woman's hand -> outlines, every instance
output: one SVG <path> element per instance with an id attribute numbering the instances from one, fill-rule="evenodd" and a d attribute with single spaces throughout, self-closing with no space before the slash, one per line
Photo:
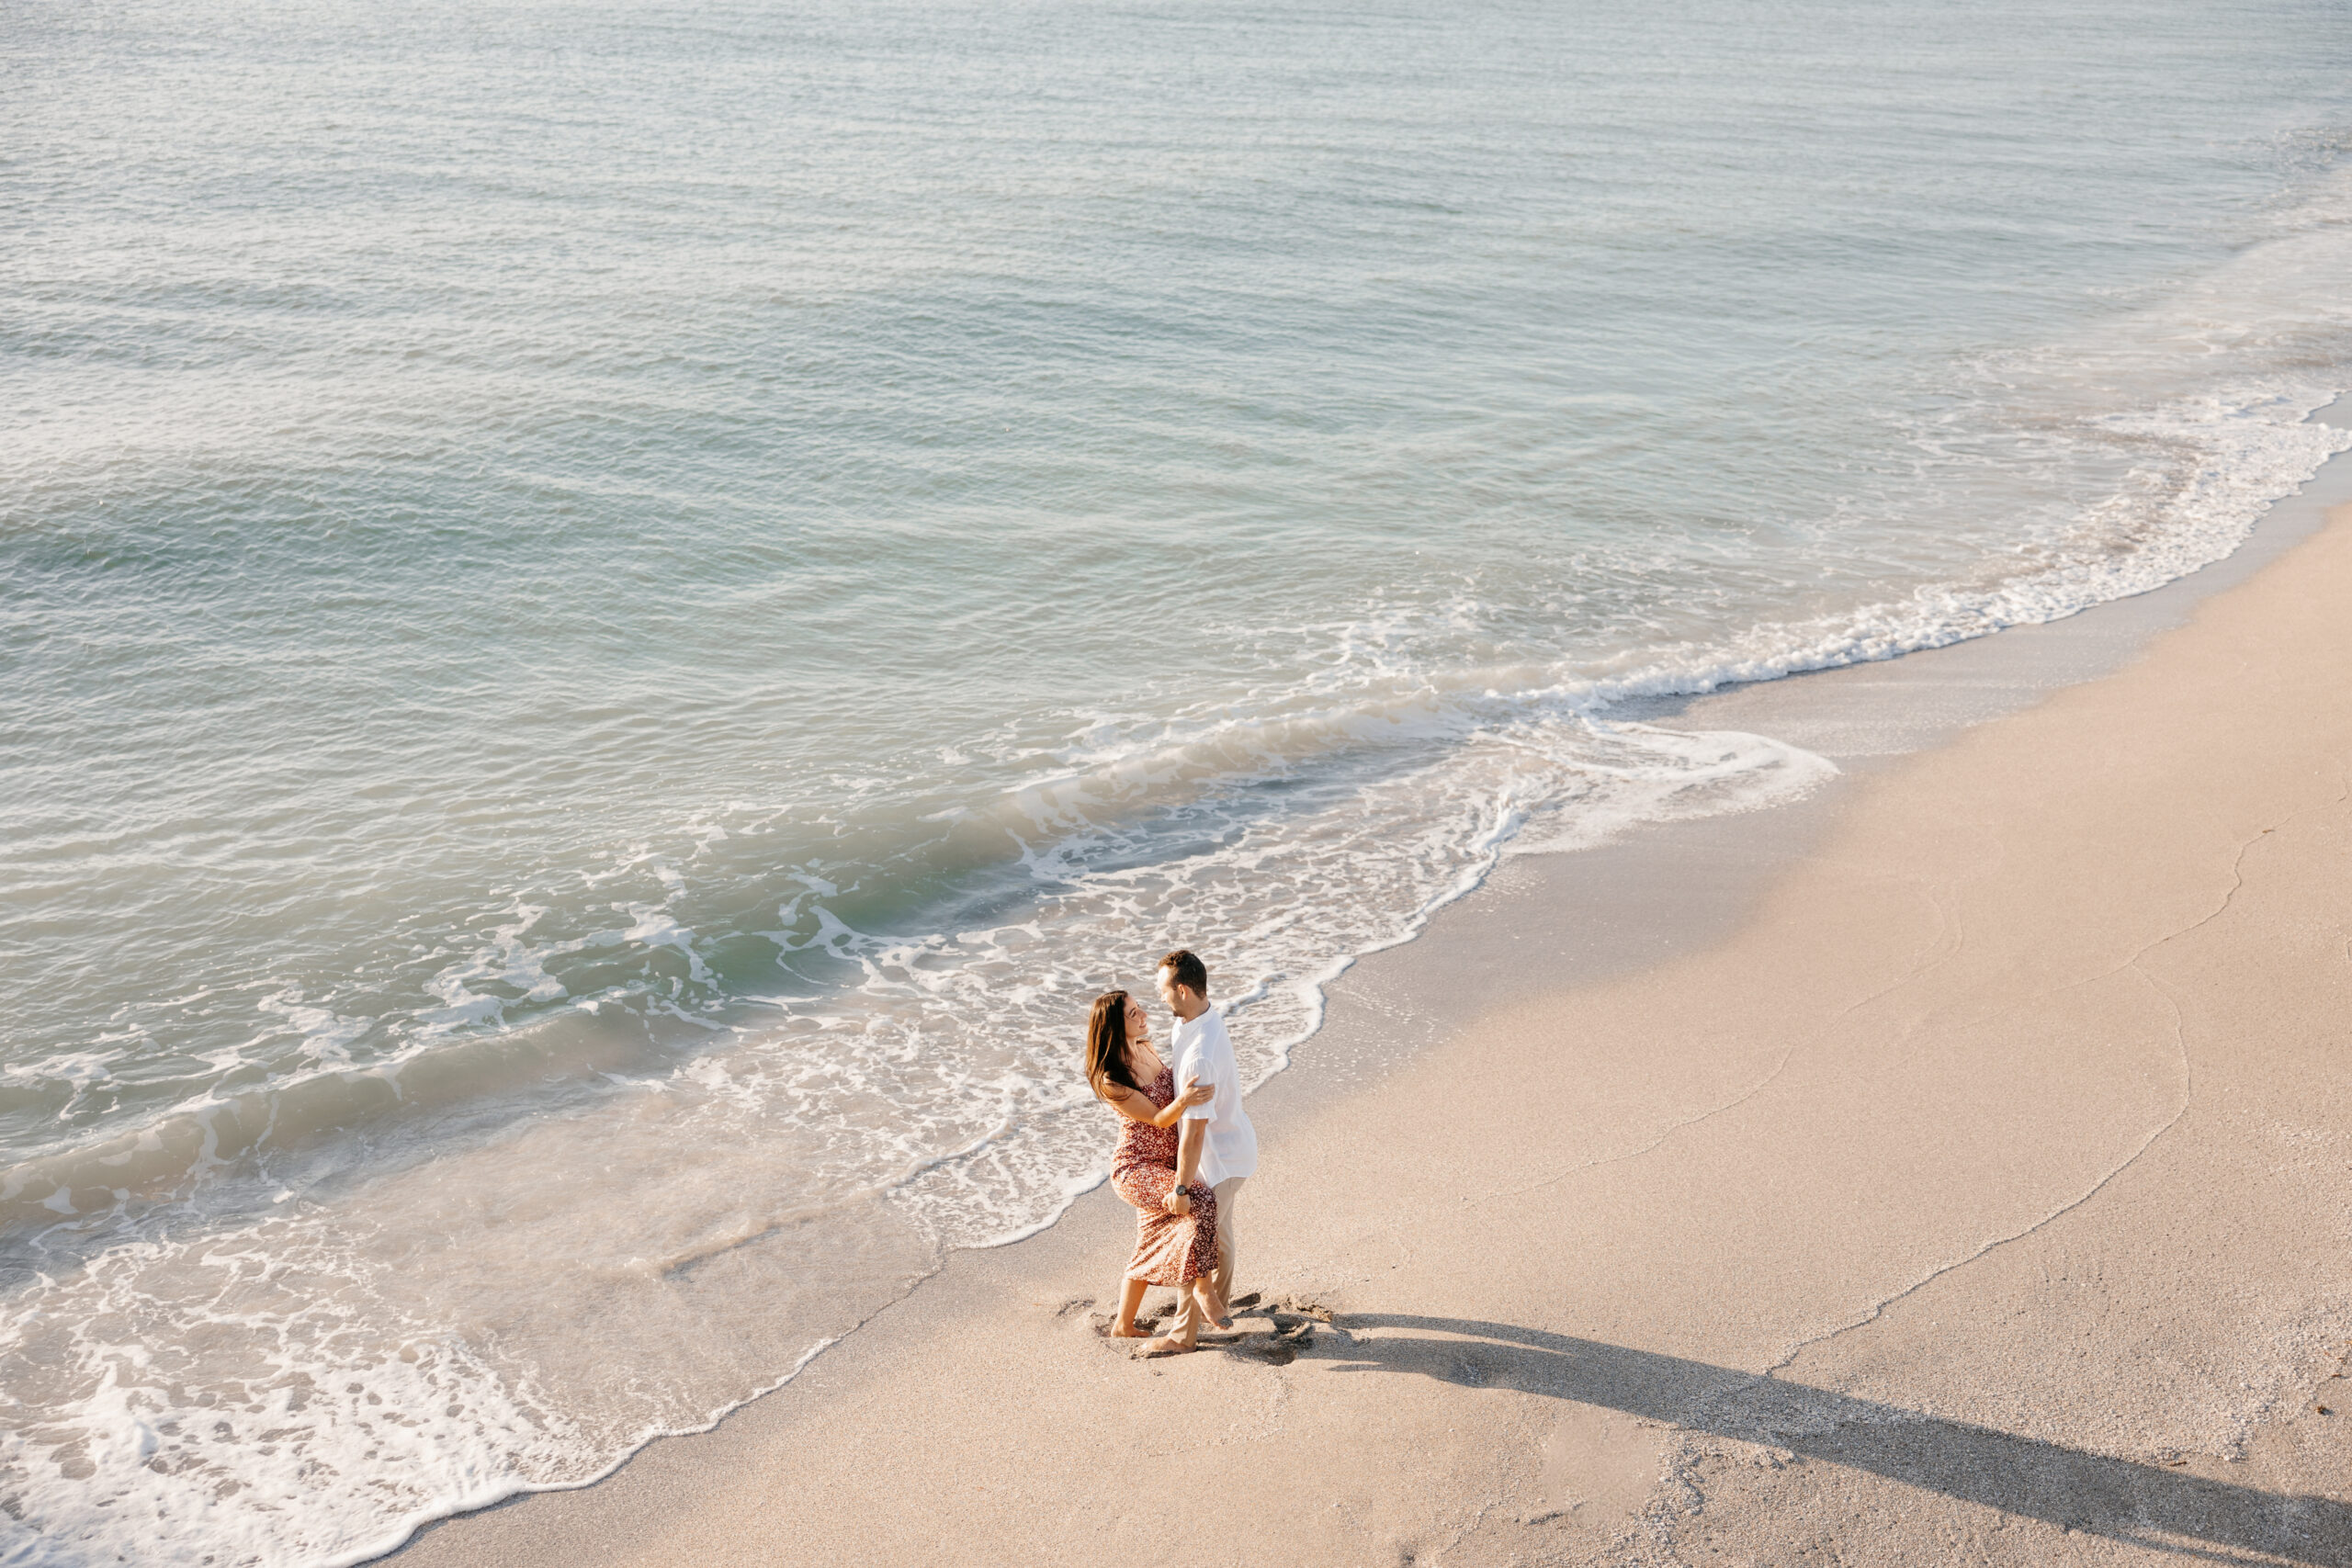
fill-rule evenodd
<path id="1" fill-rule="evenodd" d="M 1177 1217 L 1184 1217 L 1190 1214 L 1192 1207 L 1190 1197 L 1182 1190 L 1172 1189 L 1163 1202 L 1163 1208 L 1170 1214 Z"/>
<path id="2" fill-rule="evenodd" d="M 1205 1103 L 1215 1098 L 1216 1085 L 1199 1083 L 1195 1080 L 1188 1085 L 1178 1096 L 1177 1104 L 1188 1108 Z"/>

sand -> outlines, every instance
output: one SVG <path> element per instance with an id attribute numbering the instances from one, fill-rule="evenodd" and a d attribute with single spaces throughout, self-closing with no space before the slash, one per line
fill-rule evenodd
<path id="1" fill-rule="evenodd" d="M 1029 1243 L 956 1258 L 946 1270 L 710 1435 L 660 1442 L 594 1488 L 535 1496 L 431 1529 L 401 1564 L 1107 1564 L 1171 1559 L 1233 1564 L 2295 1562 L 2352 1564 L 2352 508 L 2113 672 L 1868 770 L 1823 806 L 1778 814 L 1691 918 L 1707 941 L 1660 955 L 1554 917 L 1567 862 L 1501 878 L 1413 945 L 1341 983 L 1328 1030 L 1254 1100 L 1265 1156 L 1239 1215 L 1250 1242 L 1241 1287 L 1286 1303 L 1233 1345 L 1141 1362 L 1097 1334 L 1133 1225 L 1106 1191 Z"/>

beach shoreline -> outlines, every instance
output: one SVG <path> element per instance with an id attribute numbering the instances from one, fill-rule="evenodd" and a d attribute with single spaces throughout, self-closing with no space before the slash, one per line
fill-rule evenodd
<path id="1" fill-rule="evenodd" d="M 1965 818 L 1979 839 L 2014 801 L 1979 777 L 1970 811 L 1952 812 L 1951 773 L 2030 740 L 2063 768 L 2127 686 L 2145 711 L 2164 711 L 2145 672 L 2260 599 L 2273 622 L 2296 610 L 2280 560 L 2348 556 L 2344 528 L 2310 536 L 2352 475 L 2339 457 L 2229 559 L 2154 594 L 1944 650 L 1661 705 L 1654 716 L 1679 728 L 1748 728 L 1825 751 L 1850 776 L 1806 804 L 1640 831 L 1599 851 L 1511 859 L 1408 945 L 1366 959 L 1331 989 L 1325 1028 L 1251 1101 L 1268 1138 L 1268 1177 L 1251 1190 L 1252 1286 L 1335 1308 L 1341 1325 L 1281 1369 L 1249 1348 L 1143 1368 L 1114 1360 L 1086 1325 L 1123 1257 L 1128 1212 L 1099 1189 L 1037 1237 L 955 1258 L 938 1274 L 708 1436 L 658 1441 L 594 1488 L 537 1495 L 428 1529 L 399 1556 L 419 1562 L 801 1561 L 1092 1561 L 1173 1525 L 1174 1507 L 1127 1495 L 1114 1524 L 1084 1512 L 1086 1454 L 1042 1443 L 1045 1433 L 1088 1433 L 1105 1461 L 1181 1452 L 1212 1467 L 1240 1562 L 1506 1561 L 1510 1552 L 1673 1562 L 1714 1499 L 1708 1529 L 1782 1553 L 1792 1477 L 1828 1450 L 1754 1440 L 1781 1427 L 1843 1432 L 1943 1420 L 1979 1468 L 2139 1466 L 2086 1480 L 2086 1496 L 2174 1469 L 2215 1486 L 2258 1459 L 2280 1475 L 2277 1433 L 2295 1428 L 2294 1453 L 2337 1453 L 2331 1433 L 2265 1419 L 2324 1369 L 2311 1334 L 2267 1358 L 2259 1411 L 2226 1401 L 2155 1438 L 2111 1418 L 2077 1430 L 2014 1407 L 1976 1419 L 2000 1379 L 1922 1399 L 1919 1348 L 1883 1329 L 1867 1366 L 1824 1363 L 1858 1326 L 1833 1311 L 1868 1255 L 1910 1239 L 1899 1225 L 1834 1266 L 1794 1263 L 1721 1217 L 1722 1193 L 1683 1170 L 1621 1193 L 1600 1250 L 1645 1281 L 1634 1291 L 1475 1248 L 1430 1273 L 1434 1213 L 1489 1206 L 1508 1150 L 1556 1155 L 1524 1122 L 1502 1042 L 1526 1039 L 1539 1082 L 1571 1097 L 1552 1140 L 1627 1144 L 1552 1179 L 1589 1184 L 1701 1123 L 1729 1131 L 1809 1053 L 1776 1019 L 1727 1033 L 1720 1020 L 1778 995 L 1817 1027 L 1831 990 L 1866 1010 L 1949 968 L 1949 925 L 1897 836 L 1855 842 L 1888 813 Z M 1996 1190 L 1962 1146 L 1946 1150 L 1916 1226 L 1942 1240 L 1943 1208 L 2015 1207 L 2032 1235 L 2100 1194 L 2188 1113 L 2170 1059 L 2066 1049 L 2000 1062 L 2084 1117 L 2115 1109 L 2132 1134 L 2084 1154 L 2053 1124 L 2015 1156 L 2017 1191 Z M 2018 1562 L 2052 1561 L 2063 1507 L 2010 1507 L 1995 1485 L 1921 1484 L 1894 1453 L 1813 1466 L 1804 1486 L 1866 1512 L 1928 1496 L 1911 1549 L 1997 1518 L 1974 1549 Z M 2263 1485 L 2132 1507 L 2177 1535 L 2205 1506 L 2256 1518 L 2205 1539 L 2265 1561 L 2313 1561 L 2264 1519 Z M 1364 1367 L 1424 1372 L 1399 1401 L 1311 1400 L 1298 1380 Z M 2140 993 L 2102 998 L 2059 1042 L 2161 1032 L 2161 1008 Z M 2199 850 L 2117 872 L 2201 909 L 2220 875 Z M 869 1484 L 914 1465 L 959 1503 L 956 1527 L 909 1519 Z M 1933 1034 L 1948 1013 L 1983 1011 L 2041 956 L 2030 948 L 1905 1024 Z M 1384 1502 L 1316 1484 L 1385 1452 L 1430 1472 Z M 1690 1048 L 1597 1057 L 1562 1010 Z M 1920 1107 L 1886 1087 L 1846 1134 L 1890 1115 L 1942 1150 Z M 1764 1139 L 1714 1156 L 1745 1179 L 1790 1178 Z M 1708 1307 L 1707 1271 L 1781 1285 L 1736 1309 Z M 1647 1234 L 1674 1192 L 1690 1199 L 1691 1248 Z M 2007 908 L 2020 931 L 2051 919 L 2061 892 L 2039 884 Z M 1844 1173 L 1851 1197 L 1906 1173 L 1884 1150 Z M 1495 1515 L 1496 1498 L 1559 1495 L 1565 1508 L 1520 1507 L 1510 1530 L 1462 1523 Z M 2131 857 L 2118 825 L 2067 842 L 2070 855 Z M 1940 1269 L 1882 1301 L 1861 1290 L 1869 1325 L 1952 1271 Z M 1825 971 L 1805 934 L 1839 930 L 1857 953 Z M 2209 730 L 2243 721 L 2211 703 L 2166 720 Z M 1794 1390 L 1768 1409 L 1734 1410 L 1770 1374 Z M 2329 1276 L 2325 1322 L 2339 1327 L 2352 1287 Z M 1643 1340 L 1644 1296 L 1679 1333 Z M 1399 1190 L 1432 1212 L 1419 1223 L 1385 1211 Z M 1007 1478 L 974 1450 L 1019 1453 L 1023 1474 Z M 1983 1060 L 1940 1091 L 1968 1105 Z M 1837 1097 L 1826 1081 L 1797 1110 L 1818 1120 Z M 2150 811 L 2177 807 L 2154 763 Z M 2091 910 L 2086 944 L 2123 942 Z M 2296 648 L 2301 669 L 2342 649 Z M 2098 1529 L 2099 1551 L 2144 1551 Z M 1370 1155 L 1356 1122 L 1386 1134 Z M 1871 1063 L 1871 1036 L 1841 1047 Z M 2087 777 L 2113 761 L 2075 756 Z"/>
<path id="2" fill-rule="evenodd" d="M 2351 491 L 2352 85 L 2345 5 L 1461 6 L 349 7 L 152 4 L 41 10 L 11 30 L 11 389 L 0 893 L 0 1565 L 311 1568 L 508 1555 L 1089 1561 L 1153 1549 L 1168 1517 L 1075 1517 L 1062 1444 L 1120 1465 L 1200 1464 L 1224 1536 L 1325 1558 L 1560 1554 L 1631 1421 L 1659 1446 L 1607 1492 L 1668 1520 L 1746 1433 L 1814 1419 L 1739 1393 L 1789 1348 L 1887 1299 L 1879 1269 L 1960 1258 L 2065 1199 L 2030 1102 L 2004 1165 L 1921 1126 L 1907 1148 L 1802 1138 L 1889 1067 L 1839 1019 L 1802 922 L 1889 941 L 1966 900 L 1897 896 L 1915 842 L 1843 848 L 1892 790 L 2109 671 Z M 1206 955 L 1269 1159 L 1243 1198 L 1243 1268 L 1351 1321 L 1283 1307 L 1236 1351 L 1129 1375 L 1082 1336 L 1129 1251 L 1133 1215 L 1102 1187 L 1118 1127 L 1074 1068 L 1087 1004 L 1179 943 Z M 2052 1057 L 1984 1066 L 1938 1015 L 1916 1067 L 1965 1128 L 1978 1079 L 2029 1084 L 2119 1162 L 2169 1079 L 2086 1023 Z M 1824 1372 L 1853 1432 L 1942 1399 L 1903 1362 L 1877 1386 Z M 1485 1505 L 1557 1519 L 1507 1547 L 1464 1522 Z M 1121 1427 L 1071 1375 L 1119 1380 L 1154 1431 Z M 1736 1037 L 1692 1030 L 1666 977 L 1715 998 Z M 2163 1440 L 2187 1455 L 2238 1443 L 2225 1411 Z M 2044 1428 L 1947 1400 L 1948 1419 L 2014 1436 Z M 2333 1158 L 2313 1120 L 2272 1163 Z M 2048 1440 L 2087 1455 L 2120 1439 L 2060 1422 Z M 1350 1477 L 1385 1464 L 1409 1483 L 1363 1500 Z M 1918 1223 L 1861 1240 L 1881 1200 Z"/>

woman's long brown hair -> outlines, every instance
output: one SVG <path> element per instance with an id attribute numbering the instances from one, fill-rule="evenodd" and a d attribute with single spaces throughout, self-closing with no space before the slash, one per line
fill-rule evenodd
<path id="1" fill-rule="evenodd" d="M 1134 1092 L 1143 1092 L 1143 1087 L 1134 1082 L 1127 1056 L 1128 1036 L 1126 1021 L 1127 991 L 1115 989 L 1099 996 L 1093 1003 L 1085 1039 L 1085 1064 L 1087 1077 L 1098 1097 L 1104 1097 L 1105 1083 L 1115 1083 Z"/>

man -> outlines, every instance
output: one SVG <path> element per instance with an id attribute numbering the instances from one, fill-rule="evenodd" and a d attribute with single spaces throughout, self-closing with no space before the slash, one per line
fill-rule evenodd
<path id="1" fill-rule="evenodd" d="M 1190 1212 L 1182 1190 L 1197 1182 L 1215 1192 L 1219 1258 L 1208 1293 L 1213 1305 L 1205 1310 L 1217 1327 L 1230 1327 L 1228 1310 L 1238 1256 L 1234 1213 L 1239 1190 L 1258 1168 L 1255 1132 L 1242 1108 L 1242 1090 L 1232 1046 L 1222 1020 L 1207 1002 L 1207 972 L 1201 958 L 1181 948 L 1159 960 L 1157 988 L 1178 1021 L 1172 1035 L 1177 1082 L 1215 1087 L 1214 1098 L 1184 1112 L 1178 1149 L 1178 1190 L 1170 1196 L 1170 1213 Z M 1194 1293 L 1186 1292 L 1174 1336 L 1185 1339 L 1199 1329 L 1203 1308 Z"/>

